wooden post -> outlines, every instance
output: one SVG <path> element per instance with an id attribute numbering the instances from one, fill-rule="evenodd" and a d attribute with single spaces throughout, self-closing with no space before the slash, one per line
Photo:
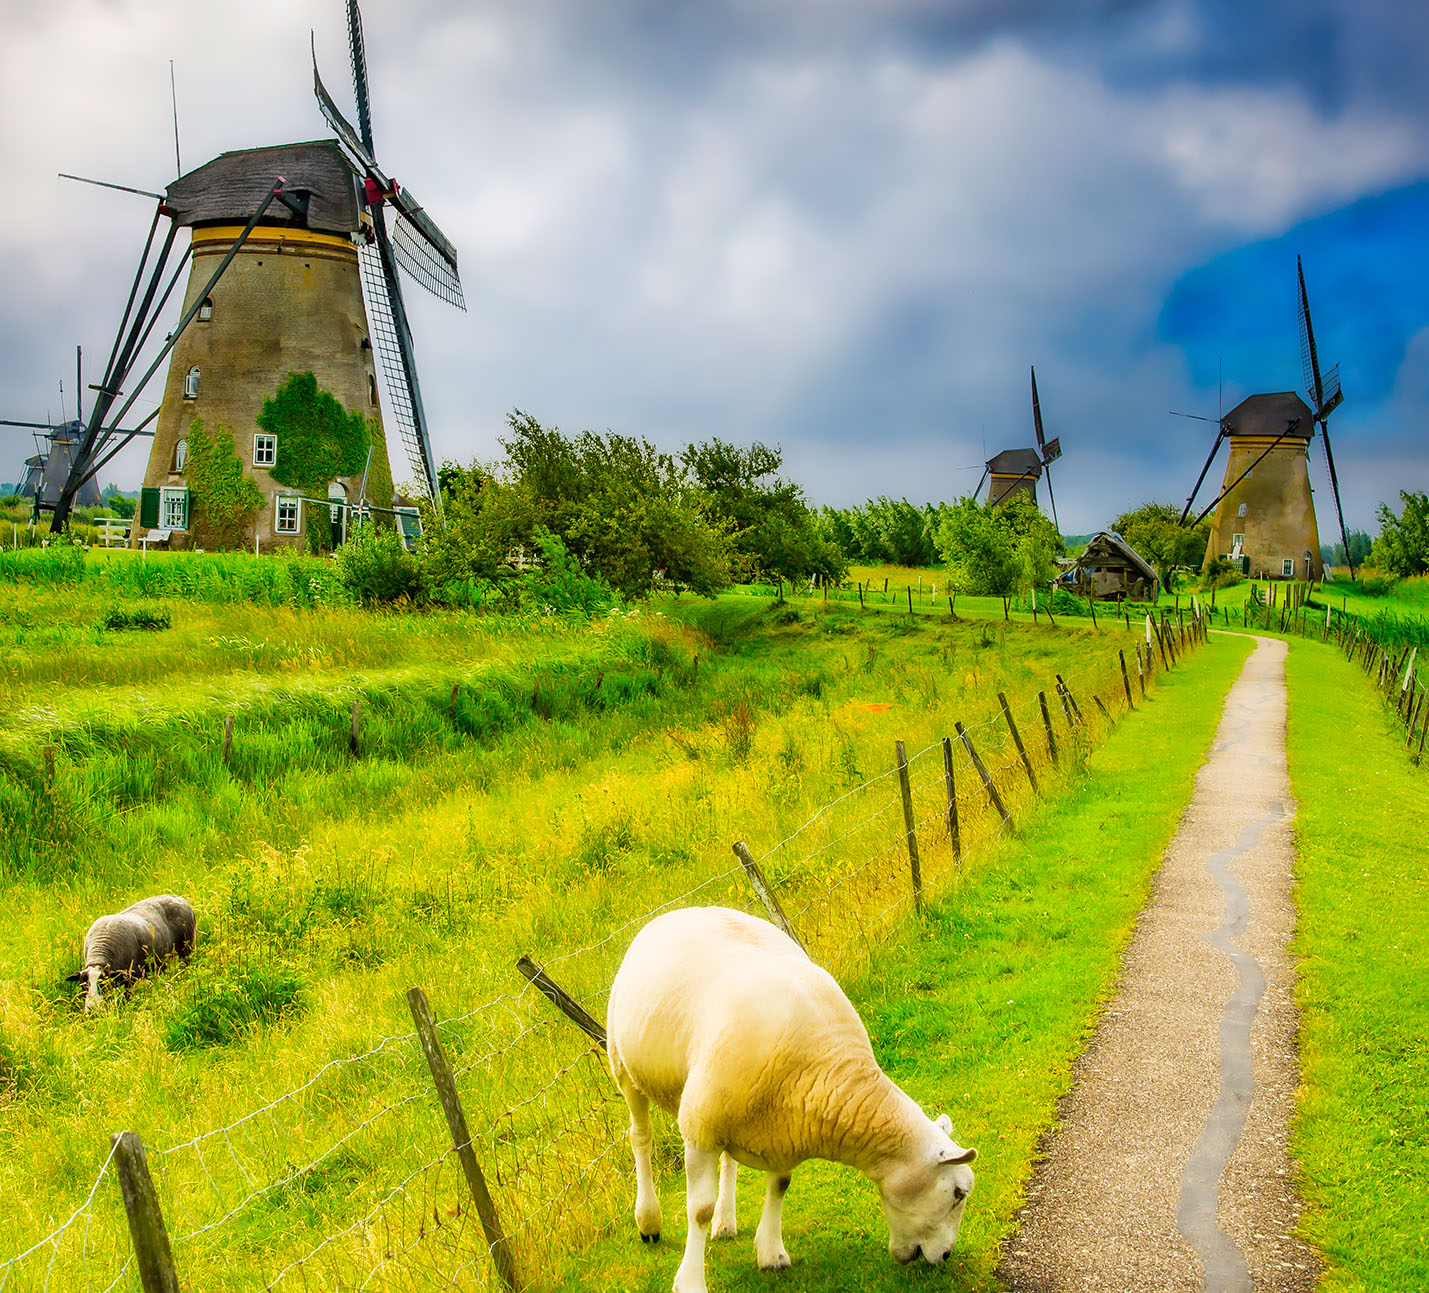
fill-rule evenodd
<path id="1" fill-rule="evenodd" d="M 606 1029 L 576 1001 L 549 977 L 543 969 L 528 956 L 522 955 L 516 962 L 517 970 L 571 1020 L 603 1048 L 607 1045 Z"/>
<path id="2" fill-rule="evenodd" d="M 1039 691 L 1037 696 L 1044 727 L 1050 759 L 1054 765 L 1058 763 L 1058 753 L 1055 738 L 1048 707 L 1044 691 Z"/>
<path id="3" fill-rule="evenodd" d="M 46 772 L 46 783 L 47 787 L 53 786 L 56 773 L 56 753 L 54 745 L 48 745 L 43 748 L 43 755 Z"/>
<path id="4" fill-rule="evenodd" d="M 1055 628 L 1055 621 L 1052 610 L 1053 592 L 1049 591 L 1049 601 L 1048 606 L 1044 608 L 1046 614 L 1049 620 L 1049 624 Z"/>
<path id="5" fill-rule="evenodd" d="M 887 596 L 889 580 L 886 576 L 884 582 L 884 587 L 883 591 L 886 599 Z"/>
<path id="6" fill-rule="evenodd" d="M 861 611 L 865 609 L 863 586 L 861 582 L 857 583 L 858 593 Z"/>
<path id="7" fill-rule="evenodd" d="M 907 585 L 905 590 L 907 594 L 908 602 L 908 612 L 911 616 L 913 613 L 912 596 L 912 589 L 911 585 Z"/>
<path id="8" fill-rule="evenodd" d="M 954 595 L 949 593 L 949 604 L 950 618 L 956 620 L 956 617 L 954 603 Z"/>
<path id="9" fill-rule="evenodd" d="M 741 841 L 733 844 L 733 850 L 745 870 L 756 893 L 761 899 L 773 922 L 777 925 L 798 945 L 803 948 L 802 944 L 758 865 L 753 858 L 745 843 Z"/>
<path id="10" fill-rule="evenodd" d="M 222 750 L 222 761 L 225 766 L 229 764 L 234 727 L 234 716 L 230 714 L 225 717 L 224 728 L 224 734 Z"/>
<path id="11" fill-rule="evenodd" d="M 1013 740 L 1034 793 L 1040 793 L 1040 787 L 1004 693 L 998 692 L 998 699 Z"/>
<path id="12" fill-rule="evenodd" d="M 1075 725 L 1073 716 L 1068 698 L 1061 681 L 1060 676 L 1057 676 L 1057 694 L 1064 712 L 1064 715 L 1070 729 Z"/>
<path id="13" fill-rule="evenodd" d="M 354 698 L 352 705 L 349 749 L 352 756 L 356 757 L 359 753 L 359 742 L 358 738 L 360 710 L 360 698 Z"/>
<path id="14" fill-rule="evenodd" d="M 1094 629 L 1097 629 L 1097 620 L 1095 610 L 1095 597 L 1093 593 L 1089 591 L 1088 596 L 1088 601 L 1089 609 Z"/>
<path id="15" fill-rule="evenodd" d="M 1136 645 L 1137 669 L 1140 694 L 1144 702 L 1146 692 L 1145 678 L 1146 674 L 1142 659 L 1142 644 L 1138 641 Z"/>
<path id="16" fill-rule="evenodd" d="M 1111 724 L 1113 720 L 1111 715 L 1107 708 L 1100 698 L 1093 692 L 1093 699 L 1106 720 Z"/>
<path id="17" fill-rule="evenodd" d="M 113 1135 L 114 1157 L 140 1280 L 145 1293 L 178 1293 L 179 1284 L 157 1194 L 148 1170 L 144 1146 L 136 1132 L 126 1131 Z"/>
<path id="18" fill-rule="evenodd" d="M 1152 626 L 1161 656 L 1163 669 L 1169 669 L 1169 665 L 1167 657 L 1166 647 L 1159 627 L 1153 624 Z"/>
<path id="19" fill-rule="evenodd" d="M 492 1258 L 502 1282 L 513 1292 L 519 1288 L 514 1263 L 508 1242 L 501 1230 L 495 1206 L 471 1144 L 471 1139 L 450 1066 L 437 1031 L 436 1022 L 422 988 L 412 987 L 407 994 L 410 1011 L 473 1199 Z"/>
<path id="20" fill-rule="evenodd" d="M 894 743 L 905 823 L 906 842 L 909 855 L 915 907 L 920 912 L 922 908 L 922 880 L 909 773 L 905 745 L 901 739 Z"/>
<path id="21" fill-rule="evenodd" d="M 947 822 L 954 859 L 959 860 L 961 856 L 960 837 L 951 739 L 944 737 L 942 743 L 945 772 L 945 784 L 947 803 Z"/>
<path id="22" fill-rule="evenodd" d="M 1056 680 L 1066 699 L 1070 704 L 1072 712 L 1076 719 L 1079 723 L 1083 721 L 1083 717 L 1074 697 L 1070 691 L 1070 689 L 1059 674 L 1056 674 Z"/>
<path id="23" fill-rule="evenodd" d="M 1128 673 L 1124 656 L 1124 650 L 1118 649 L 1118 656 L 1125 694 L 1129 709 L 1134 708 L 1131 690 L 1130 690 Z"/>
<path id="24" fill-rule="evenodd" d="M 971 760 L 983 783 L 989 799 L 1005 824 L 1011 827 L 1012 821 L 990 776 L 974 748 L 969 737 L 961 722 L 955 722 L 955 729 L 969 755 Z"/>

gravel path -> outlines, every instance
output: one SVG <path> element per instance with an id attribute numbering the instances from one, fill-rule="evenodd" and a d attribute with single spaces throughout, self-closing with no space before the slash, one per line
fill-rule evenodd
<path id="1" fill-rule="evenodd" d="M 1124 957 L 1122 976 L 1060 1110 L 1060 1125 L 1047 1141 L 999 1274 L 1013 1290 L 1300 1290 L 1312 1288 L 1319 1267 L 1313 1253 L 1293 1236 L 1299 1207 L 1286 1140 L 1298 1075 L 1293 967 L 1286 948 L 1294 927 L 1292 814 L 1285 760 L 1285 642 L 1261 638 L 1227 699 L 1217 737 Z"/>

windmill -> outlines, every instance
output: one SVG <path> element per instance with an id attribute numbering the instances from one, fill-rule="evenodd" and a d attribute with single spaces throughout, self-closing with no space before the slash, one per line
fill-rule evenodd
<path id="1" fill-rule="evenodd" d="M 151 421 L 157 420 L 133 540 L 145 529 L 181 533 L 189 528 L 188 435 L 193 422 L 230 429 L 244 474 L 258 484 L 264 502 L 242 541 L 296 545 L 331 523 L 333 543 L 340 542 L 354 512 L 394 512 L 377 381 L 380 359 L 390 414 L 419 487 L 439 510 L 440 494 L 397 267 L 458 308 L 464 308 L 454 248 L 416 201 L 377 166 L 373 154 L 365 55 L 357 5 L 348 0 L 348 20 L 360 129 L 348 126 L 314 71 L 315 95 L 338 138 L 228 152 L 175 179 L 159 200 L 114 349 L 70 477 L 76 489 Z M 278 481 L 291 450 L 255 422 L 264 404 L 290 376 L 308 372 L 349 414 L 361 412 L 372 433 L 365 462 L 347 462 L 320 499 Z M 137 383 L 129 376 L 186 264 L 191 265 L 180 321 Z M 161 403 L 132 433 L 115 429 L 165 358 L 170 362 Z M 191 229 L 190 247 L 166 282 L 166 265 L 180 227 Z M 62 528 L 73 496 L 69 484 L 55 509 L 54 529 Z M 162 216 L 171 222 L 163 239 L 157 237 Z M 122 388 L 125 402 L 110 419 Z"/>
<path id="2" fill-rule="evenodd" d="M 1302 350 L 1313 411 L 1294 391 L 1251 395 L 1218 420 L 1218 433 L 1180 518 L 1185 526 L 1197 494 L 1224 440 L 1230 445 L 1223 486 L 1216 498 L 1189 523 L 1194 526 L 1214 511 L 1205 560 L 1207 566 L 1219 556 L 1233 557 L 1248 572 L 1263 578 L 1313 578 L 1321 568 L 1318 533 L 1308 472 L 1308 449 L 1318 421 L 1323 429 L 1330 413 L 1342 401 L 1337 370 L 1322 378 L 1314 345 L 1303 275 L 1297 256 Z M 1337 507 L 1339 501 L 1332 461 L 1329 457 Z"/>
<path id="3" fill-rule="evenodd" d="M 1328 416 L 1343 400 L 1338 365 L 1322 376 L 1315 342 L 1301 257 L 1297 254 L 1298 303 L 1302 359 L 1307 392 L 1314 401 L 1313 419 L 1320 426 L 1324 451 L 1337 513 L 1337 519 L 1351 579 L 1356 577 L 1342 511 L 1336 471 L 1328 431 Z"/>
<path id="4" fill-rule="evenodd" d="M 1026 494 L 1036 506 L 1036 483 L 1046 471 L 1048 492 L 1053 512 L 1054 525 L 1057 524 L 1055 501 L 1051 483 L 1050 465 L 1061 456 L 1060 438 L 1045 439 L 1034 367 L 1031 372 L 1032 407 L 1037 449 L 1025 448 L 1004 450 L 986 462 L 983 477 L 989 484 L 987 502 L 989 506 L 999 505 L 1016 494 Z M 975 493 L 981 492 L 981 480 Z"/>

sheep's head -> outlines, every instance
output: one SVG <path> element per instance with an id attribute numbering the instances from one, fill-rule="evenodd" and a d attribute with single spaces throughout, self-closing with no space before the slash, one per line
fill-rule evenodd
<path id="1" fill-rule="evenodd" d="M 98 989 L 103 973 L 102 967 L 96 966 L 88 966 L 83 970 L 68 976 L 67 982 L 78 982 L 86 984 L 86 995 L 84 1008 L 87 1012 L 97 1009 L 102 1003 Z"/>
<path id="2" fill-rule="evenodd" d="M 895 1260 L 905 1265 L 921 1256 L 928 1264 L 939 1265 L 949 1257 L 956 1240 L 967 1201 L 974 1187 L 974 1173 L 968 1165 L 976 1158 L 976 1149 L 964 1149 L 951 1139 L 951 1122 L 945 1115 L 930 1125 L 934 1132 L 918 1152 L 901 1162 L 879 1182 L 883 1206 L 890 1233 L 890 1251 Z"/>

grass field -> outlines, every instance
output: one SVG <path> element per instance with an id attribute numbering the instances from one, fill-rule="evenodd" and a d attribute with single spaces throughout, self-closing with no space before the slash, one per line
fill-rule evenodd
<path id="1" fill-rule="evenodd" d="M 949 1112 L 959 1142 L 979 1147 L 978 1184 L 947 1270 L 899 1269 L 886 1254 L 887 1235 L 875 1188 L 849 1169 L 815 1162 L 798 1171 L 786 1205 L 784 1231 L 799 1288 L 817 1291 L 903 1289 L 917 1284 L 952 1289 L 994 1288 L 1000 1244 L 1009 1235 L 1038 1142 L 1054 1121 L 1056 1106 L 1116 971 L 1117 961 L 1220 718 L 1220 704 L 1249 652 L 1250 640 L 1221 637 L 1175 674 L 1088 759 L 1081 774 L 1048 802 L 1018 834 L 961 871 L 942 902 L 881 947 L 872 967 L 847 985 L 885 1069 L 932 1113 Z M 564 1290 L 664 1290 L 673 1276 L 686 1230 L 677 1139 L 657 1114 L 657 1140 L 664 1139 L 664 1235 L 656 1248 L 641 1244 L 629 1215 L 633 1186 L 611 1236 L 565 1262 L 556 1286 Z M 750 1245 L 763 1195 L 758 1173 L 743 1173 L 739 1239 L 711 1243 L 708 1265 L 712 1286 L 733 1291 L 768 1289 L 772 1277 L 756 1270 Z"/>
<path id="2" fill-rule="evenodd" d="M 829 894 L 877 894 L 852 843 L 775 848 L 828 801 L 851 792 L 845 812 L 890 770 L 895 738 L 922 752 L 962 719 L 1023 814 L 995 694 L 1005 690 L 1030 734 L 1032 694 L 1061 673 L 1092 712 L 1091 687 L 1115 705 L 1114 649 L 1131 641 L 1112 625 L 976 622 L 730 597 L 711 604 L 685 597 L 595 623 L 216 603 L 201 596 L 143 598 L 169 628 L 106 629 L 114 591 L 87 581 L 73 586 L 0 584 L 0 780 L 6 920 L 0 927 L 0 1225 L 10 1251 L 45 1236 L 86 1196 L 114 1130 L 136 1128 L 150 1146 L 181 1263 L 195 1286 L 246 1286 L 341 1230 L 344 1261 L 371 1261 L 359 1222 L 442 1137 L 403 1000 L 413 983 L 429 990 L 455 1062 L 485 1078 L 466 1077 L 473 1120 L 497 1153 L 512 1152 L 516 1179 L 536 1170 L 531 1146 L 553 1135 L 570 1151 L 605 1144 L 614 1113 L 590 1059 L 513 992 L 518 953 L 548 961 L 596 1007 L 620 943 L 603 943 L 632 914 L 705 883 L 707 900 L 749 902 L 743 883 L 728 878 L 731 842 L 746 838 L 814 932 L 832 947 L 864 939 Z M 84 1015 L 64 980 L 92 916 L 166 889 L 189 895 L 201 913 L 200 947 L 190 965 L 122 992 L 98 1015 Z M 49 1287 L 107 1286 L 124 1244 L 110 1184 L 67 1238 Z M 564 1126 L 552 1095 L 531 1096 L 536 1061 L 589 1080 L 591 1097 Z M 880 867 L 903 840 L 885 814 Z M 360 701 L 359 757 L 347 751 L 352 701 Z M 230 760 L 222 759 L 225 716 L 236 717 Z M 591 1196 L 591 1221 L 604 1222 L 607 1198 Z M 424 1225 L 413 1185 L 409 1227 Z M 259 1120 L 229 1121 L 276 1099 Z M 936 803 L 941 774 L 918 791 Z M 969 838 L 985 827 L 968 807 Z M 817 826 L 833 841 L 835 815 Z"/>
<path id="3" fill-rule="evenodd" d="M 1423 1289 L 1429 1285 L 1429 1049 L 1429 877 L 1425 868 L 1425 841 L 1429 836 L 1429 793 L 1422 773 L 1405 756 L 1403 730 L 1354 665 L 1332 646 L 1293 641 L 1287 667 L 1290 694 L 1288 755 L 1297 816 L 1299 930 L 1296 938 L 1304 1089 L 1293 1139 L 1308 1207 L 1301 1229 L 1326 1262 L 1322 1286 L 1328 1289 Z"/>

